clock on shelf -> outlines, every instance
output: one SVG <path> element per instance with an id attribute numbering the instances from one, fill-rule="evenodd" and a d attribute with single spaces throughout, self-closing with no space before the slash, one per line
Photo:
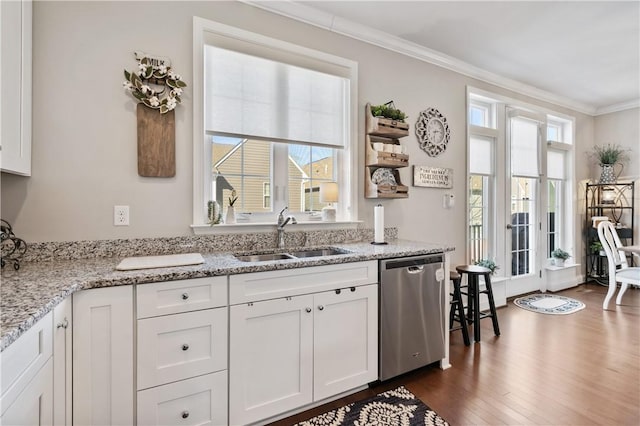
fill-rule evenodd
<path id="1" fill-rule="evenodd" d="M 421 149 L 425 151 L 430 157 L 436 157 L 445 151 L 450 139 L 450 132 L 446 117 L 434 108 L 430 108 L 420 112 L 418 120 L 416 124 L 416 133 Z"/>

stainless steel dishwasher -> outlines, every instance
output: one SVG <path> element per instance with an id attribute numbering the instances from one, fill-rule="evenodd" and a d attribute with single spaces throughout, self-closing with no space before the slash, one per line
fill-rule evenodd
<path id="1" fill-rule="evenodd" d="M 380 311 L 379 376 L 382 381 L 442 359 L 445 355 L 444 336 L 446 294 L 444 288 L 443 254 L 436 254 L 383 260 L 379 261 L 380 287 Z"/>

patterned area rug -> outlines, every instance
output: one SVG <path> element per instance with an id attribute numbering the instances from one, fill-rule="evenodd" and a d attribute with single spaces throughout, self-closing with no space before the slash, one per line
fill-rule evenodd
<path id="1" fill-rule="evenodd" d="M 299 423 L 294 426 L 335 426 L 342 425 L 365 426 L 375 425 L 382 426 L 413 426 L 421 425 L 428 426 L 432 425 L 443 426 L 448 426 L 448 423 L 405 388 L 401 386 L 371 398 L 344 406 Z"/>
<path id="2" fill-rule="evenodd" d="M 539 313 L 558 315 L 564 315 L 577 312 L 585 308 L 585 304 L 578 300 L 563 296 L 548 294 L 534 294 L 515 299 L 513 303 L 520 308 Z"/>

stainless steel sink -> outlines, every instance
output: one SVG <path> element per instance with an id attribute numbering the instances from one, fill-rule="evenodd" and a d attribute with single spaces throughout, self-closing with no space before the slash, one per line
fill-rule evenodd
<path id="1" fill-rule="evenodd" d="M 235 256 L 238 260 L 245 262 L 258 262 L 282 260 L 326 256 L 346 254 L 351 253 L 348 251 L 330 247 L 328 248 L 323 248 L 293 251 L 286 253 L 260 253 L 243 255 L 242 253 Z"/>
<path id="2" fill-rule="evenodd" d="M 273 253 L 269 254 L 260 254 L 250 255 L 236 256 L 237 259 L 244 262 L 255 262 L 270 261 L 279 260 L 294 259 L 294 256 L 287 253 Z"/>
<path id="3" fill-rule="evenodd" d="M 292 251 L 291 253 L 294 257 L 298 258 L 311 257 L 328 256 L 333 255 L 348 254 L 349 252 L 344 250 L 333 248 L 326 248 L 322 249 L 316 249 L 296 251 Z"/>

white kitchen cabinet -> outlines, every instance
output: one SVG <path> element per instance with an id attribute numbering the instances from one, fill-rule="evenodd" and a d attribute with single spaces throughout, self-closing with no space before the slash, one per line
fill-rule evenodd
<path id="1" fill-rule="evenodd" d="M 0 91 L 2 95 L 0 99 L 0 169 L 4 172 L 8 172 L 27 176 L 31 175 L 31 117 L 32 31 L 32 2 L 27 0 L 20 1 L 0 1 L 0 45 L 1 64 L 0 77 Z"/>
<path id="2" fill-rule="evenodd" d="M 363 286 L 350 287 L 318 293 L 236 305 L 230 307 L 230 424 L 245 424 L 263 420 L 364 385 L 377 379 L 378 305 L 377 301 L 378 289 L 377 283 Z"/>
<path id="3" fill-rule="evenodd" d="M 219 426 L 227 424 L 227 370 L 184 380 L 138 392 L 137 414 L 138 426 L 155 425 L 206 425 Z"/>
<path id="4" fill-rule="evenodd" d="M 140 390 L 204 374 L 227 369 L 227 341 L 228 329 L 226 308 L 218 308 L 138 320 L 137 389 Z"/>
<path id="5" fill-rule="evenodd" d="M 0 354 L 0 381 L 1 385 L 0 400 L 0 424 L 9 425 L 44 425 L 53 424 L 53 405 L 52 347 L 52 313 L 48 313 Z"/>
<path id="6" fill-rule="evenodd" d="M 21 425 L 29 426 L 40 425 L 53 425 L 53 373 L 52 360 L 50 357 L 42 369 L 37 374 L 18 395 L 16 400 L 4 410 L 0 420 L 0 424 L 16 426 Z"/>
<path id="7" fill-rule="evenodd" d="M 228 335 L 227 276 L 211 277 L 136 285 L 137 349 L 137 425 L 226 425 L 228 416 Z"/>
<path id="8" fill-rule="evenodd" d="M 230 310 L 230 362 L 229 366 L 230 382 L 229 401 L 230 407 L 229 420 L 232 425 L 247 424 L 276 415 L 312 402 L 313 342 L 313 296 L 306 295 L 232 306 Z"/>
<path id="9" fill-rule="evenodd" d="M 67 298 L 54 308 L 53 316 L 53 407 L 54 423 L 59 426 L 72 425 L 72 303 L 71 298 Z"/>
<path id="10" fill-rule="evenodd" d="M 73 423 L 79 425 L 134 425 L 134 391 L 133 286 L 118 286 L 80 291 L 73 296 Z"/>
<path id="11" fill-rule="evenodd" d="M 367 285 L 322 293 L 314 295 L 314 378 L 314 402 L 377 380 L 378 372 L 378 285 Z"/>

